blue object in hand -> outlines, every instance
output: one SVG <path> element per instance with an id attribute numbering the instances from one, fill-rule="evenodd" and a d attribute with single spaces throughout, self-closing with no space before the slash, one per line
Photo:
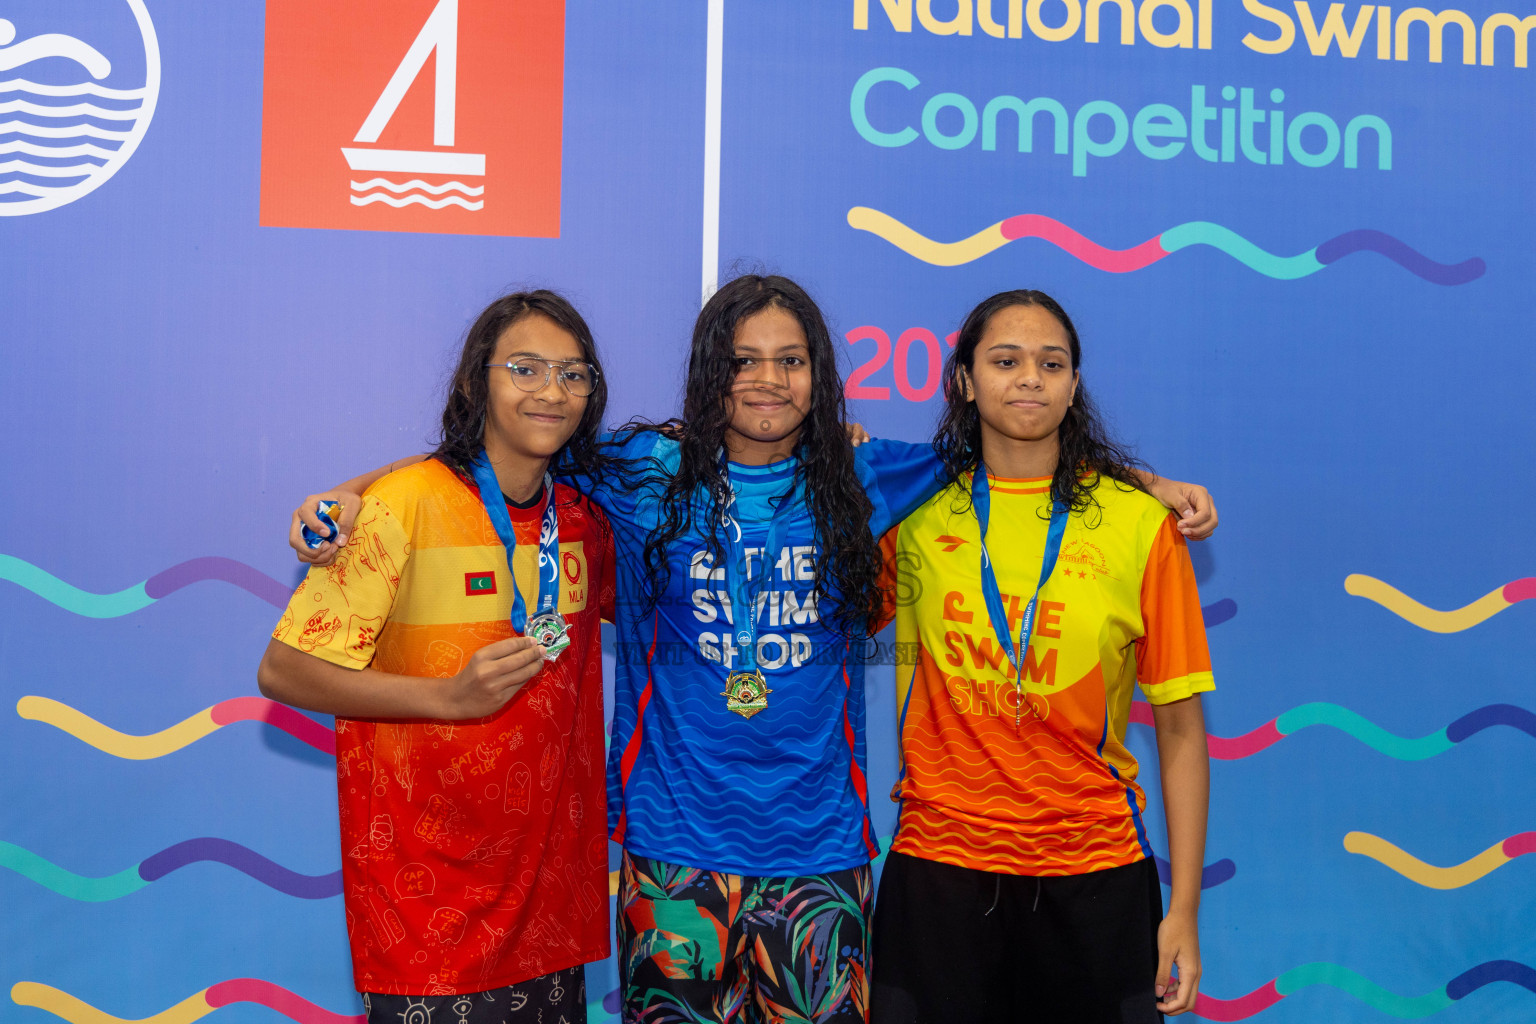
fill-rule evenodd
<path id="1" fill-rule="evenodd" d="M 306 524 L 302 525 L 302 538 L 309 549 L 317 549 L 326 541 L 337 536 L 338 530 L 336 519 L 340 517 L 343 507 L 339 502 L 323 500 L 318 503 L 316 510 L 317 517 L 330 531 L 328 535 L 322 536 L 314 531 Z"/>

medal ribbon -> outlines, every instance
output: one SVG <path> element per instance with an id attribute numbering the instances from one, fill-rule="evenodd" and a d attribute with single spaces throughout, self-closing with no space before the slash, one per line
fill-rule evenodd
<path id="1" fill-rule="evenodd" d="M 513 557 L 517 544 L 515 533 L 498 480 L 483 449 L 470 467 L 487 514 L 505 549 L 513 597 L 510 619 L 515 632 L 522 635 L 526 630 L 527 612 L 524 600 L 517 586 Z M 537 615 L 554 610 L 558 596 L 559 554 L 558 521 L 554 498 L 554 481 L 547 471 L 542 482 L 546 497 L 539 543 L 538 573 L 539 583 Z"/>
<path id="2" fill-rule="evenodd" d="M 1016 709 L 1016 728 L 1021 720 L 1023 701 L 1023 674 L 1037 605 L 1041 589 L 1052 574 L 1058 558 L 1068 516 L 1067 509 L 1058 502 L 1054 502 L 1047 535 L 1039 580 L 1023 614 L 1017 648 L 1008 625 L 1008 617 L 986 544 L 990 510 L 990 490 L 985 465 L 979 463 L 973 475 L 972 490 L 973 508 L 980 528 L 981 544 L 980 567 L 984 595 L 990 620 L 998 640 L 1015 669 L 1015 684 L 1018 701 Z"/>
<path id="3" fill-rule="evenodd" d="M 730 497 L 722 512 L 723 525 L 734 534 L 725 567 L 725 578 L 732 609 L 733 636 L 741 663 L 740 671 L 751 672 L 758 671 L 756 661 L 757 620 L 758 612 L 756 600 L 765 591 L 773 565 L 782 549 L 783 536 L 789 518 L 798 507 L 793 494 L 785 496 L 779 503 L 773 514 L 757 571 L 750 581 L 746 578 L 747 555 L 740 522 L 731 514 L 736 505 L 736 491 L 731 485 Z M 728 470 L 725 479 L 729 487 Z"/>

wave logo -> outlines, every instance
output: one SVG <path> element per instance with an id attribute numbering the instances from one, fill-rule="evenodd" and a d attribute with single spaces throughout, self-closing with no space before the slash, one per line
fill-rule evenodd
<path id="1" fill-rule="evenodd" d="M 268 4 L 260 224 L 270 226 L 546 237 L 559 235 L 564 31 L 564 0 L 326 0 L 271 0 Z"/>
<path id="2" fill-rule="evenodd" d="M 48 211 L 73 202 L 100 187 L 127 163 L 141 142 L 152 120 L 160 85 L 160 57 L 155 29 L 142 0 L 126 0 L 142 42 L 143 83 L 130 85 L 126 79 L 137 80 L 138 54 L 117 54 L 117 63 L 97 46 L 107 42 L 78 27 L 65 24 L 56 4 L 32 4 L 25 13 L 21 5 L 0 0 L 0 216 L 20 216 Z M 68 27 L 93 38 L 83 38 L 62 30 Z"/>

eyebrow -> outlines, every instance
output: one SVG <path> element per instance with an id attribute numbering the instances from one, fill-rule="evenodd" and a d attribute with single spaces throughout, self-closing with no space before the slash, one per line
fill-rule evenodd
<path id="1" fill-rule="evenodd" d="M 988 347 L 987 351 L 997 351 L 1001 350 L 1014 351 L 1021 351 L 1025 347 L 1015 343 L 1003 342 L 999 342 Z M 1052 352 L 1069 353 L 1069 349 L 1063 346 L 1052 344 L 1040 346 L 1040 350 L 1046 352 Z"/>
<path id="2" fill-rule="evenodd" d="M 587 360 L 584 355 L 579 355 L 571 359 L 552 359 L 539 353 L 528 351 L 519 351 L 508 354 L 506 358 L 508 362 L 516 358 L 527 357 L 549 362 L 583 362 Z"/>
<path id="3" fill-rule="evenodd" d="M 767 351 L 777 355 L 804 353 L 808 355 L 809 351 L 808 344 L 801 342 L 795 342 L 778 348 L 770 349 L 764 349 L 750 345 L 737 344 L 733 346 L 733 355 L 759 355 Z"/>

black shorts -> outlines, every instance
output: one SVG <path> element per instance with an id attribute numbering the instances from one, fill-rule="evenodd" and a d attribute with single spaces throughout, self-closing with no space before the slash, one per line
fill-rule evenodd
<path id="1" fill-rule="evenodd" d="M 1046 1024 L 1155 1024 L 1163 1019 L 1156 1007 L 1157 931 L 1162 918 L 1161 890 L 1152 860 L 1081 875 L 1033 877 L 984 872 L 891 852 L 888 856 L 877 895 L 871 946 L 871 1024 L 975 1024 L 1031 1022 Z"/>
<path id="2" fill-rule="evenodd" d="M 544 975 L 512 985 L 477 993 L 434 996 L 363 993 L 367 1024 L 586 1024 L 586 998 L 584 967 L 577 966 Z"/>

